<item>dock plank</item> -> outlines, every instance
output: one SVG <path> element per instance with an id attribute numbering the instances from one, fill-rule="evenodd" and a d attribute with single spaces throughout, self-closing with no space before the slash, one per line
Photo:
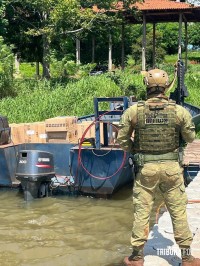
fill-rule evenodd
<path id="1" fill-rule="evenodd" d="M 192 143 L 188 143 L 185 149 L 184 150 L 184 160 L 183 158 L 184 165 L 189 165 L 190 163 L 199 164 L 200 166 L 200 139 L 195 139 Z"/>

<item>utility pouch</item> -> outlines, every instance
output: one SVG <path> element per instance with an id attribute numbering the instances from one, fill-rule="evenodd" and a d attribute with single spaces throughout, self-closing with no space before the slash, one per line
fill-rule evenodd
<path id="1" fill-rule="evenodd" d="M 139 167 L 144 166 L 144 155 L 140 153 L 136 153 L 135 155 L 134 153 L 134 158 L 133 156 L 134 160 L 136 166 L 141 166 Z"/>

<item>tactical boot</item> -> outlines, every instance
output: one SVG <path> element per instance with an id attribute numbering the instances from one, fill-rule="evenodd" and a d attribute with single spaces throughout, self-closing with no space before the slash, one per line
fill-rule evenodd
<path id="1" fill-rule="evenodd" d="M 200 266 L 200 259 L 196 258 L 194 258 L 189 260 L 183 261 L 182 262 L 182 266 Z"/>
<path id="2" fill-rule="evenodd" d="M 144 259 L 135 260 L 131 260 L 130 262 L 129 257 L 125 257 L 124 261 L 124 265 L 129 266 L 144 266 Z"/>
<path id="3" fill-rule="evenodd" d="M 196 258 L 195 258 L 191 255 L 191 251 L 190 247 L 183 247 L 185 248 L 181 248 L 182 264 L 182 266 L 200 266 L 200 259 Z"/>
<path id="4" fill-rule="evenodd" d="M 144 258 L 143 251 L 143 247 L 138 247 L 140 248 L 133 248 L 133 251 L 131 256 L 127 257 L 125 257 L 124 262 L 125 265 L 128 266 L 143 266 L 144 264 Z"/>

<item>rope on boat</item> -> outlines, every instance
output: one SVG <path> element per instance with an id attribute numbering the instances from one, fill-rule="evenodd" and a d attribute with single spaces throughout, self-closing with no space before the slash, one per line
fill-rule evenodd
<path id="1" fill-rule="evenodd" d="M 84 165 L 83 164 L 81 157 L 82 148 L 82 144 L 87 133 L 92 126 L 100 122 L 99 119 L 103 116 L 113 111 L 113 109 L 102 114 L 93 121 L 86 129 L 83 134 L 79 144 L 78 160 L 78 164 L 77 171 L 78 171 L 80 164 L 87 174 L 96 179 L 102 180 L 106 180 L 109 179 L 118 173 L 123 167 L 125 163 L 126 159 L 126 153 L 124 150 L 123 155 L 123 156 L 121 164 L 118 168 L 112 175 L 104 177 L 94 175 L 88 171 Z M 114 110 L 117 111 L 122 112 L 122 110 Z M 112 125 L 114 127 L 118 130 L 116 126 Z M 108 152 L 104 155 L 104 156 L 108 154 Z M 111 150 L 109 152 L 113 149 L 111 147 Z M 99 155 L 94 154 L 97 156 Z M 106 123 L 111 123 L 109 122 L 108 122 Z"/>

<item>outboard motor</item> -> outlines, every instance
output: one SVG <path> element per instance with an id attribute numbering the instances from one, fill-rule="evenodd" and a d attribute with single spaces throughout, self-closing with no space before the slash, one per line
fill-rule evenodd
<path id="1" fill-rule="evenodd" d="M 19 151 L 17 167 L 15 176 L 21 183 L 24 194 L 24 198 L 26 201 L 31 200 L 35 198 L 41 198 L 49 195 L 49 187 L 51 182 L 51 178 L 55 177 L 54 167 L 53 154 L 46 152 L 38 150 L 23 150 Z"/>

